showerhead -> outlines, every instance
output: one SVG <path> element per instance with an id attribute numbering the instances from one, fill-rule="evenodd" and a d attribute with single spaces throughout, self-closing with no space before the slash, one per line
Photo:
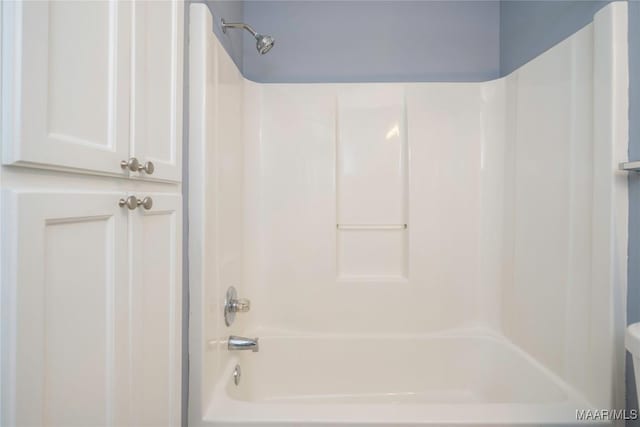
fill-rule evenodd
<path id="1" fill-rule="evenodd" d="M 267 53 L 274 46 L 275 42 L 274 38 L 268 35 L 257 34 L 255 37 L 257 41 L 256 46 L 258 52 L 263 55 Z"/>
<path id="2" fill-rule="evenodd" d="M 228 23 L 223 19 L 221 20 L 223 33 L 227 34 L 226 33 L 227 28 L 237 28 L 244 29 L 251 33 L 256 40 L 256 48 L 259 53 L 263 55 L 271 50 L 275 43 L 275 39 L 269 35 L 265 35 L 259 34 L 250 26 L 244 23 Z"/>

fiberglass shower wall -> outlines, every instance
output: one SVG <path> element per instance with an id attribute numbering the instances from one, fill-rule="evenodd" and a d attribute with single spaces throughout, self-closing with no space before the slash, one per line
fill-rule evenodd
<path id="1" fill-rule="evenodd" d="M 615 396 L 614 381 L 622 385 L 620 341 L 613 331 L 622 329 L 622 296 L 624 266 L 615 255 L 626 250 L 626 235 L 613 224 L 626 224 L 626 217 L 614 218 L 614 212 L 625 212 L 626 174 L 614 175 L 618 161 L 626 160 L 626 124 L 613 119 L 613 127 L 604 126 L 597 116 L 610 114 L 611 99 L 621 99 L 617 108 L 626 109 L 625 83 L 600 80 L 617 74 L 606 67 L 626 65 L 626 56 L 596 44 L 592 24 L 503 79 L 479 83 L 262 84 L 244 80 L 217 41 L 190 49 L 210 65 L 210 75 L 197 75 L 201 68 L 193 67 L 191 81 L 206 81 L 207 92 L 191 103 L 205 110 L 203 135 L 191 135 L 207 142 L 191 155 L 194 178 L 190 182 L 203 200 L 191 197 L 192 208 L 205 218 L 205 234 L 192 236 L 192 247 L 201 245 L 205 275 L 191 274 L 192 288 L 203 292 L 191 299 L 202 305 L 203 320 L 191 324 L 192 342 L 204 337 L 208 347 L 200 355 L 206 359 L 204 374 L 196 379 L 203 392 L 202 402 L 208 402 L 214 385 L 229 357 L 224 340 L 229 333 L 241 333 L 248 336 L 335 335 L 419 336 L 428 334 L 505 337 L 599 407 L 610 407 Z M 238 323 L 227 329 L 221 318 L 224 290 L 232 283 L 252 303 L 251 312 L 237 317 Z M 614 19 L 609 15 L 598 15 L 596 19 Z"/>
<path id="2" fill-rule="evenodd" d="M 424 333 L 490 322 L 479 314 L 498 311 L 498 269 L 481 270 L 481 261 L 499 263 L 499 239 L 482 233 L 482 222 L 495 221 L 503 209 L 498 203 L 503 161 L 489 158 L 481 165 L 481 154 L 502 156 L 504 140 L 499 122 L 504 101 L 504 82 L 483 84 L 249 85 L 260 103 L 247 105 L 248 115 L 261 117 L 260 138 L 245 138 L 245 151 L 260 154 L 259 163 L 246 165 L 246 196 L 259 202 L 248 214 L 248 220 L 259 233 L 247 237 L 253 244 L 246 246 L 248 278 L 253 296 L 269 303 L 259 308 L 262 327 L 320 333 Z M 482 169 L 494 161 L 496 166 L 490 171 Z M 485 299 L 484 286 L 493 297 Z M 499 221 L 492 229 L 501 232 Z"/>
<path id="3" fill-rule="evenodd" d="M 593 26 L 589 26 L 506 78 L 484 83 L 346 84 L 246 84 L 245 117 L 260 129 L 245 133 L 244 148 L 250 161 L 245 166 L 246 200 L 252 200 L 252 208 L 246 211 L 245 272 L 247 291 L 255 301 L 254 329 L 261 333 L 419 334 L 477 330 L 503 335 L 596 401 L 608 402 L 612 388 L 597 383 L 612 375 L 596 368 L 613 357 L 610 347 L 590 343 L 612 342 L 610 327 L 614 312 L 610 279 L 597 273 L 599 247 L 594 244 L 608 226 L 602 208 L 612 204 L 596 181 L 599 174 L 612 172 L 624 153 L 614 157 L 608 141 L 594 140 L 594 104 L 600 95 L 593 77 L 595 63 L 611 64 L 611 60 L 593 61 L 598 49 L 593 43 Z"/>

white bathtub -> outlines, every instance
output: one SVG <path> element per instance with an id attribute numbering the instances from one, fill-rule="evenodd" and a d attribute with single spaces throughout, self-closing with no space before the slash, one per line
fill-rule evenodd
<path id="1" fill-rule="evenodd" d="M 214 397 L 205 419 L 218 425 L 251 426 L 325 426 L 343 424 L 367 426 L 436 425 L 508 425 L 571 424 L 576 422 L 576 410 L 591 408 L 588 403 L 560 380 L 506 340 L 488 335 L 457 334 L 448 336 L 310 337 L 265 337 L 260 339 L 259 353 L 240 352 L 230 360 L 219 383 L 215 386 Z M 241 366 L 242 375 L 239 386 L 234 385 L 232 374 L 236 364 Z"/>

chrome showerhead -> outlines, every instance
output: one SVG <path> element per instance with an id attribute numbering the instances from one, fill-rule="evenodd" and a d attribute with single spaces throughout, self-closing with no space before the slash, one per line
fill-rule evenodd
<path id="1" fill-rule="evenodd" d="M 235 28 L 244 29 L 251 33 L 256 40 L 256 48 L 259 53 L 263 55 L 267 53 L 273 47 L 275 43 L 275 39 L 269 35 L 265 35 L 259 34 L 250 26 L 244 23 L 228 23 L 223 19 L 221 20 L 223 33 L 227 34 L 226 33 L 227 28 Z"/>
<path id="2" fill-rule="evenodd" d="M 263 55 L 267 53 L 274 46 L 275 42 L 274 38 L 268 35 L 257 34 L 255 37 L 257 42 L 256 43 L 256 47 L 258 52 Z"/>

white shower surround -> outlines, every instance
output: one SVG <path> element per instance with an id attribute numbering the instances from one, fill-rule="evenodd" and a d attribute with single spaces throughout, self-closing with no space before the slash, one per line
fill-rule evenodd
<path id="1" fill-rule="evenodd" d="M 211 31 L 212 19 L 205 5 L 191 5 L 189 186 L 191 319 L 190 324 L 190 425 L 353 425 L 522 424 L 574 423 L 576 408 L 624 408 L 623 351 L 627 234 L 627 180 L 616 164 L 627 159 L 627 4 L 613 2 L 595 15 L 594 22 L 505 78 L 481 83 L 314 84 L 258 84 L 244 79 Z M 231 328 L 224 325 L 221 302 L 229 284 L 252 301 L 251 313 L 239 314 Z M 229 334 L 261 337 L 260 353 L 230 353 L 224 345 Z M 239 388 L 233 385 L 230 373 L 237 362 L 245 371 Z"/>

